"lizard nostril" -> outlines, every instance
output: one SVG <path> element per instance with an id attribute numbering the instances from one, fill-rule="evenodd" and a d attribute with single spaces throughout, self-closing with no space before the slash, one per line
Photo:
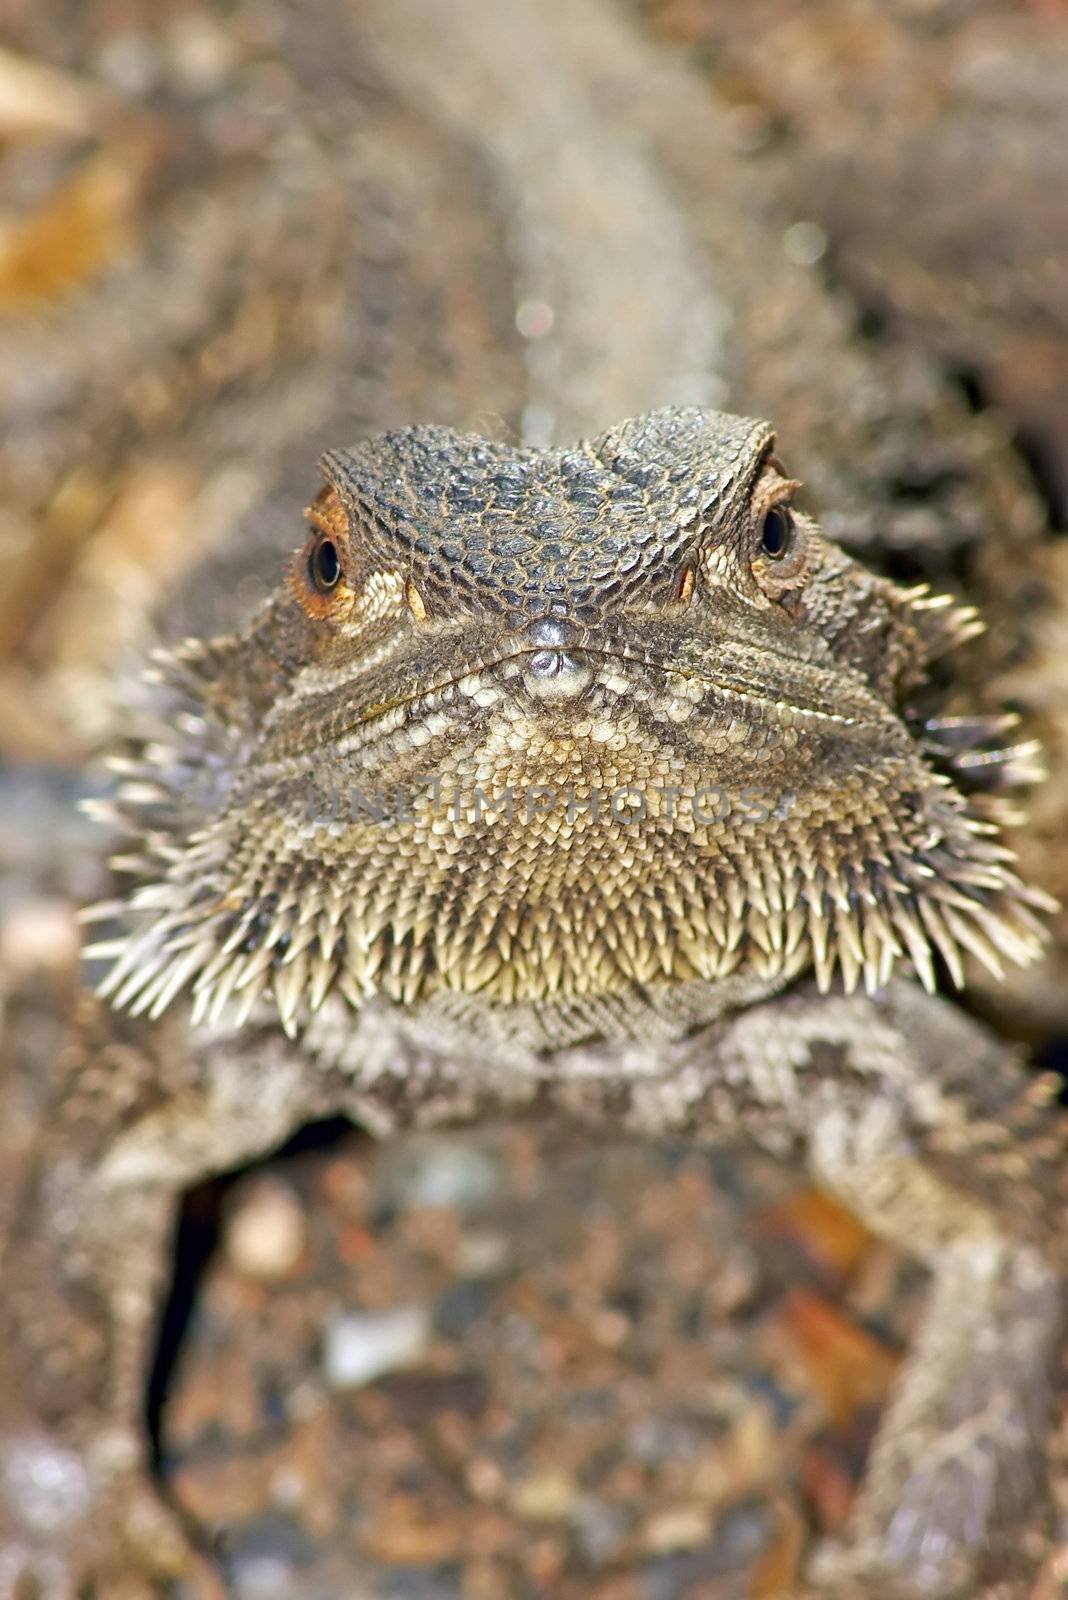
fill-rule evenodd
<path id="1" fill-rule="evenodd" d="M 583 660 L 561 650 L 543 649 L 532 654 L 525 663 L 523 678 L 528 692 L 541 698 L 572 698 L 583 692 L 592 682 L 593 672 Z"/>
<path id="2" fill-rule="evenodd" d="M 528 671 L 540 677 L 552 677 L 566 669 L 565 664 L 567 659 L 561 652 L 545 650 L 538 652 L 531 657 L 528 663 Z"/>

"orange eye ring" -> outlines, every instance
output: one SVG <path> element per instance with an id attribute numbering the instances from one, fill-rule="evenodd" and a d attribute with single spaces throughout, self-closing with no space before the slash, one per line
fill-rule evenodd
<path id="1" fill-rule="evenodd" d="M 293 557 L 289 570 L 291 589 L 305 614 L 314 622 L 341 623 L 351 612 L 356 596 L 346 576 L 348 553 L 347 518 L 333 491 L 323 491 L 306 514 L 313 527 L 309 537 Z"/>

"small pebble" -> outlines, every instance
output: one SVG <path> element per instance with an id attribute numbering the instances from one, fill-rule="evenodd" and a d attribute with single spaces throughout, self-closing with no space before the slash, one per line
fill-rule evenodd
<path id="1" fill-rule="evenodd" d="M 596 1565 L 602 1565 L 618 1558 L 629 1531 L 629 1519 L 622 1508 L 602 1499 L 592 1496 L 583 1496 L 576 1504 L 572 1518 L 576 1542 L 587 1560 Z"/>
<path id="2" fill-rule="evenodd" d="M 251 1556 L 236 1563 L 230 1575 L 235 1593 L 239 1600 L 290 1600 L 296 1591 L 295 1574 L 292 1565 L 281 1556 L 268 1554 Z"/>
<path id="3" fill-rule="evenodd" d="M 129 96 L 139 96 L 148 94 L 158 81 L 161 64 L 157 47 L 152 40 L 136 33 L 115 33 L 105 40 L 96 54 L 95 67 L 100 76 L 116 89 Z"/>
<path id="4" fill-rule="evenodd" d="M 466 1467 L 464 1476 L 469 1490 L 480 1500 L 493 1501 L 500 1495 L 504 1482 L 501 1470 L 496 1462 L 484 1456 L 476 1456 Z"/>
<path id="5" fill-rule="evenodd" d="M 566 1473 L 549 1469 L 534 1474 L 512 1485 L 509 1494 L 509 1501 L 516 1514 L 526 1520 L 537 1522 L 558 1520 L 566 1517 L 573 1507 L 577 1493 L 575 1481 Z"/>
<path id="6" fill-rule="evenodd" d="M 306 1244 L 306 1222 L 301 1202 L 289 1184 L 274 1177 L 265 1177 L 243 1188 L 240 1201 L 228 1218 L 224 1232 L 224 1250 L 233 1267 L 244 1276 L 265 1281 L 273 1281 L 284 1277 L 294 1269 L 303 1255 Z"/>
<path id="7" fill-rule="evenodd" d="M 506 1269 L 509 1263 L 511 1252 L 508 1238 L 500 1233 L 488 1231 L 476 1231 L 464 1235 L 459 1241 L 456 1257 L 456 1271 L 460 1276 L 476 1279 L 495 1277 Z"/>
<path id="8" fill-rule="evenodd" d="M 401 1207 L 418 1207 L 463 1209 L 470 1208 L 492 1197 L 500 1189 L 501 1173 L 499 1165 L 489 1153 L 464 1140 L 436 1139 L 409 1143 L 400 1157 L 391 1163 L 384 1177 L 384 1190 Z"/>
<path id="9" fill-rule="evenodd" d="M 801 220 L 787 227 L 783 236 L 783 247 L 788 258 L 797 265 L 810 266 L 817 264 L 826 253 L 829 241 L 825 230 L 817 223 L 807 220 Z"/>
<path id="10" fill-rule="evenodd" d="M 417 1363 L 427 1352 L 431 1334 L 431 1322 L 427 1310 L 420 1306 L 408 1306 L 385 1312 L 349 1313 L 337 1319 L 326 1329 L 323 1358 L 325 1375 L 330 1386 L 336 1389 L 361 1387 L 387 1373 Z"/>
<path id="11" fill-rule="evenodd" d="M 191 91 L 204 93 L 216 91 L 223 85 L 234 64 L 235 54 L 232 39 L 224 28 L 206 14 L 188 13 L 177 18 L 170 28 L 168 41 L 171 68 L 183 87 Z"/>
<path id="12" fill-rule="evenodd" d="M 516 328 L 522 337 L 532 339 L 543 337 L 551 331 L 555 318 L 554 310 L 548 302 L 538 299 L 523 300 L 517 307 L 515 317 Z"/>
<path id="13" fill-rule="evenodd" d="M 273 1504 L 287 1510 L 299 1507 L 306 1497 L 308 1490 L 308 1484 L 304 1473 L 293 1468 L 282 1466 L 272 1473 L 269 1484 L 270 1497 Z"/>
<path id="14" fill-rule="evenodd" d="M 647 1551 L 663 1553 L 697 1548 L 706 1543 L 712 1532 L 712 1516 L 706 1507 L 680 1505 L 663 1510 L 650 1518 L 643 1531 L 642 1544 Z"/>

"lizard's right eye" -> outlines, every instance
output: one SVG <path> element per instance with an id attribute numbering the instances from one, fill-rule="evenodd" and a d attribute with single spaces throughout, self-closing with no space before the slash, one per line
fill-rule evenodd
<path id="1" fill-rule="evenodd" d="M 765 513 L 761 525 L 761 552 L 767 557 L 775 561 L 782 560 L 789 553 L 793 540 L 794 528 L 792 516 L 788 506 L 781 504 L 770 507 Z"/>
<path id="2" fill-rule="evenodd" d="M 321 594 L 327 594 L 337 586 L 341 575 L 341 565 L 337 547 L 332 539 L 324 537 L 316 542 L 309 555 L 308 562 L 309 577 L 314 588 Z"/>

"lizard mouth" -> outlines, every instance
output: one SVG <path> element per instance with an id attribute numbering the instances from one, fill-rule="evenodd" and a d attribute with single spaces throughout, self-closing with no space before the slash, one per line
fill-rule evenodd
<path id="1" fill-rule="evenodd" d="M 816 692 L 803 697 L 779 682 L 762 689 L 742 670 L 713 672 L 695 664 L 681 664 L 675 656 L 665 659 L 655 652 L 622 641 L 617 646 L 587 646 L 563 659 L 588 664 L 591 674 L 621 669 L 625 673 L 644 673 L 666 685 L 673 683 L 697 685 L 709 693 L 766 714 L 769 708 L 818 720 L 827 724 L 857 728 L 882 724 L 884 718 L 871 714 L 848 714 L 833 709 L 830 683 L 826 698 Z M 539 657 L 522 651 L 501 658 L 500 666 L 530 660 L 533 665 L 522 674 L 526 681 Z M 833 703 L 840 703 L 842 698 L 840 682 Z M 779 660 L 789 665 L 791 658 L 784 654 Z"/>
<path id="2" fill-rule="evenodd" d="M 375 705 L 363 722 L 390 711 L 431 705 L 447 692 L 471 683 L 482 676 L 515 675 L 540 699 L 570 699 L 598 679 L 611 675 L 612 670 L 644 673 L 666 685 L 673 683 L 698 685 L 708 693 L 765 715 L 771 710 L 855 731 L 884 726 L 885 716 L 843 714 L 813 695 L 805 698 L 774 689 L 761 690 L 738 675 L 712 672 L 663 660 L 649 652 L 625 646 L 614 648 L 585 646 L 575 651 L 518 649 L 486 659 L 466 673 L 455 674 L 418 693 Z"/>
<path id="3" fill-rule="evenodd" d="M 330 704 L 306 700 L 304 731 L 288 736 L 286 756 L 309 756 L 326 744 L 372 734 L 375 725 L 398 718 L 406 725 L 444 709 L 461 697 L 477 703 L 509 692 L 531 709 L 564 716 L 598 688 L 609 697 L 608 707 L 618 706 L 631 687 L 660 696 L 680 708 L 669 719 L 678 720 L 685 705 L 729 708 L 736 717 L 766 726 L 790 722 L 812 733 L 838 734 L 868 742 L 886 735 L 893 725 L 892 712 L 858 679 L 845 683 L 842 669 L 818 668 L 782 649 L 769 676 L 767 655 L 734 636 L 707 641 L 701 650 L 683 649 L 674 637 L 646 644 L 639 638 L 598 637 L 556 618 L 543 618 L 505 639 L 457 637 L 454 650 L 427 682 L 425 657 L 414 658 L 407 673 L 394 660 L 378 668 L 372 678 L 353 681 L 347 710 L 340 713 L 332 690 Z"/>

